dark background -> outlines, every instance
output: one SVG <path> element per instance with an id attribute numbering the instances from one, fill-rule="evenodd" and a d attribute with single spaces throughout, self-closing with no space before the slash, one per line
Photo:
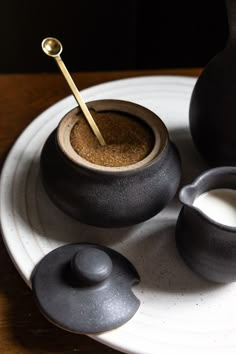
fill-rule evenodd
<path id="1" fill-rule="evenodd" d="M 44 37 L 51 36 L 59 37 L 64 47 L 62 56 L 67 66 L 70 71 L 103 70 L 158 69 L 162 68 L 195 67 L 203 66 L 220 50 L 224 47 L 228 34 L 227 20 L 224 0 L 173 1 L 123 0 L 79 0 L 75 1 L 53 0 L 30 1 L 22 0 L 1 1 L 0 25 L 1 41 L 0 72 L 42 72 L 59 71 L 54 62 L 41 51 L 41 42 Z"/>

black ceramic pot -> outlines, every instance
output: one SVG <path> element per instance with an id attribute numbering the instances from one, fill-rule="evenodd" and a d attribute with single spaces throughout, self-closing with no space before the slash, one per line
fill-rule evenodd
<path id="1" fill-rule="evenodd" d="M 202 72 L 194 88 L 191 99 L 189 115 L 190 123 L 190 129 L 194 143 L 204 159 L 212 166 L 228 165 L 229 166 L 236 166 L 236 137 L 235 133 L 236 127 L 236 37 L 236 2 L 233 0 L 226 0 L 229 26 L 229 38 L 225 49 L 213 58 Z"/>
<path id="2" fill-rule="evenodd" d="M 176 240 L 178 249 L 183 258 L 190 268 L 207 279 L 220 283 L 224 283 L 236 281 L 236 227 L 224 225 L 213 220 L 201 211 L 193 206 L 194 200 L 200 195 L 210 190 L 223 188 L 236 190 L 236 167 L 219 167 L 206 172 L 196 179 L 194 183 L 183 188 L 180 192 L 180 200 L 184 205 L 179 215 L 176 227 Z"/>
<path id="3" fill-rule="evenodd" d="M 78 119 L 76 115 L 79 111 L 79 107 L 73 110 L 63 118 L 57 129 L 48 138 L 43 148 L 41 156 L 41 173 L 43 184 L 49 196 L 56 205 L 66 213 L 84 223 L 104 227 L 122 227 L 142 222 L 150 218 L 162 210 L 174 196 L 179 184 L 181 172 L 179 155 L 175 147 L 169 140 L 167 129 L 159 117 L 149 110 L 136 104 L 125 101 L 115 100 L 101 100 L 88 103 L 88 107 L 98 111 L 117 111 L 132 115 L 148 124 L 153 131 L 155 138 L 155 144 L 150 154 L 142 162 L 122 168 L 106 168 L 87 162 L 75 153 L 69 142 L 70 131 Z"/>

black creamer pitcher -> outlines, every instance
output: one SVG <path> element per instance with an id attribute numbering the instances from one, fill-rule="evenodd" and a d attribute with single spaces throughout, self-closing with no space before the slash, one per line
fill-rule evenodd
<path id="1" fill-rule="evenodd" d="M 199 274 L 203 277 L 209 280 L 220 283 L 227 283 L 236 281 L 236 228 L 220 222 L 211 218 L 201 210 L 195 207 L 194 202 L 197 197 L 211 190 L 223 189 L 236 190 L 236 167 L 217 167 L 206 171 L 197 178 L 193 183 L 182 188 L 179 195 L 181 201 L 183 205 L 177 221 L 176 230 L 176 239 L 177 247 L 186 264 L 195 272 Z M 220 213 L 224 215 L 225 211 L 223 205 Z"/>
<path id="2" fill-rule="evenodd" d="M 193 93 L 191 98 L 189 115 L 190 123 L 190 129 L 194 143 L 202 156 L 211 166 L 228 165 L 236 166 L 236 68 L 236 0 L 226 0 L 229 29 L 229 37 L 224 50 L 214 57 L 208 64 L 200 76 L 194 88 Z"/>

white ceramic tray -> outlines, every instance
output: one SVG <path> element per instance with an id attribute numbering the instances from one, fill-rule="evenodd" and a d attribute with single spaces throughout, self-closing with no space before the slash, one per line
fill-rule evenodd
<path id="1" fill-rule="evenodd" d="M 221 286 L 205 281 L 189 270 L 180 257 L 175 246 L 174 232 L 176 220 L 181 206 L 176 197 L 159 215 L 144 223 L 131 227 L 117 230 L 113 229 L 100 229 L 84 225 L 67 216 L 53 205 L 43 190 L 39 176 L 39 159 L 41 149 L 47 137 L 56 126 L 65 113 L 76 105 L 73 97 L 67 97 L 44 112 L 31 123 L 20 136 L 9 154 L 2 171 L 0 200 L 1 224 L 4 240 L 9 253 L 16 267 L 29 286 L 32 270 L 42 257 L 55 248 L 65 243 L 80 241 L 96 242 L 111 247 L 125 255 L 136 267 L 141 277 L 141 283 L 133 289 L 141 301 L 140 309 L 128 323 L 116 330 L 91 337 L 123 352 L 139 354 L 224 354 L 236 354 L 236 285 L 232 284 Z M 132 101 L 147 107 L 159 115 L 168 127 L 171 138 L 176 144 L 181 154 L 183 167 L 183 177 L 182 184 L 192 181 L 206 167 L 195 150 L 191 140 L 188 128 L 188 112 L 190 96 L 195 82 L 194 78 L 163 76 L 150 76 L 110 82 L 86 89 L 82 93 L 86 101 L 102 98 L 114 98 Z"/>

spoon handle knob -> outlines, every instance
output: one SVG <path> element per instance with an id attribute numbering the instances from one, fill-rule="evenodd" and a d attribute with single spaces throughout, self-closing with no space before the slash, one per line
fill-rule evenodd
<path id="1" fill-rule="evenodd" d="M 55 59 L 58 65 L 68 84 L 75 98 L 78 103 L 88 122 L 92 130 L 102 146 L 106 145 L 105 141 L 101 134 L 100 130 L 98 128 L 83 99 L 72 78 L 70 74 L 60 56 L 56 56 Z"/>

